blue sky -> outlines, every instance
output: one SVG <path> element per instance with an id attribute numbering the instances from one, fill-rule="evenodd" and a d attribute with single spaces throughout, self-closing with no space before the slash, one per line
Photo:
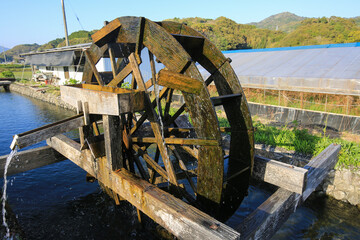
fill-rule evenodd
<path id="1" fill-rule="evenodd" d="M 216 18 L 220 16 L 225 16 L 239 23 L 257 22 L 271 15 L 286 11 L 294 13 L 300 16 L 311 17 L 335 16 L 346 17 L 354 17 L 360 15 L 360 0 L 266 0 L 255 0 L 249 1 L 237 0 L 197 0 L 179 0 L 175 1 L 155 0 L 138 0 L 134 1 L 108 0 L 97 1 L 93 0 L 64 0 L 65 4 L 69 33 L 80 30 L 90 30 L 102 28 L 104 20 L 112 20 L 117 17 L 124 16 L 143 16 L 155 21 L 176 17 L 193 17 Z M 61 8 L 61 0 L 0 0 L 0 45 L 9 48 L 19 44 L 32 43 L 43 44 L 56 38 L 64 36 L 64 29 Z"/>

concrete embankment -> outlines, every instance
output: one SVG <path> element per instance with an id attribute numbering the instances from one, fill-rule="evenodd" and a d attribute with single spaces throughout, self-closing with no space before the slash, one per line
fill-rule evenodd
<path id="1" fill-rule="evenodd" d="M 63 108 L 75 111 L 77 110 L 72 106 L 62 101 L 60 96 L 57 96 L 53 94 L 47 92 L 47 88 L 42 88 L 31 86 L 24 85 L 16 83 L 14 83 L 10 85 L 10 91 L 19 93 L 23 95 L 27 96 L 43 101 L 50 103 Z"/>

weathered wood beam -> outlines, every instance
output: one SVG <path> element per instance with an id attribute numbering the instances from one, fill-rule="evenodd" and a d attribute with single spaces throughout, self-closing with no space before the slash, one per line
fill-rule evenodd
<path id="1" fill-rule="evenodd" d="M 186 145 L 190 145 L 209 146 L 218 146 L 219 144 L 220 143 L 216 140 L 199 139 L 185 138 L 165 138 L 164 140 L 165 144 Z M 156 143 L 157 141 L 157 139 L 153 137 L 132 137 L 132 142 L 141 143 Z"/>
<path id="2" fill-rule="evenodd" d="M 203 83 L 197 79 L 192 78 L 179 73 L 163 69 L 161 70 L 160 70 L 157 77 L 158 83 L 160 85 L 174 89 L 189 93 L 199 94 L 201 90 L 203 87 Z"/>
<path id="3" fill-rule="evenodd" d="M 338 154 L 340 150 L 341 146 L 332 144 L 308 163 L 304 168 L 308 170 L 307 184 L 306 189 L 302 195 L 282 188 L 279 189 L 254 211 L 235 229 L 241 233 L 241 239 L 270 239 L 288 218 L 309 196 L 323 180 L 327 175 L 330 170 L 334 167 L 338 159 Z"/>
<path id="4" fill-rule="evenodd" d="M 298 167 L 277 161 L 272 160 L 259 156 L 255 156 L 254 166 L 252 176 L 254 178 L 257 180 L 263 181 L 277 186 L 296 193 L 302 194 L 306 187 L 306 183 L 308 170 L 303 168 Z"/>
<path id="5" fill-rule="evenodd" d="M 88 102 L 90 114 L 97 114 L 118 116 L 122 113 L 134 112 L 144 110 L 144 102 L 145 94 L 143 91 L 118 88 L 86 84 L 71 86 L 60 86 L 61 93 L 61 97 L 63 101 L 71 105 L 75 106 L 77 105 L 77 101 Z"/>
<path id="6" fill-rule="evenodd" d="M 103 158 L 98 159 L 96 163 L 91 157 L 88 150 L 80 151 L 77 143 L 62 135 L 48 139 L 47 143 L 52 147 L 63 154 L 86 171 L 97 178 L 99 181 L 128 201 L 170 232 L 180 239 L 239 239 L 239 233 L 229 227 L 197 209 L 191 206 L 170 194 L 143 180 L 124 169 L 110 172 L 105 168 L 107 159 Z"/>
<path id="7" fill-rule="evenodd" d="M 45 166 L 51 164 L 66 160 L 66 157 L 65 157 L 50 147 L 47 146 L 37 148 L 19 152 L 16 154 L 16 158 L 12 160 L 8 168 L 7 172 L 7 176 L 13 175 L 19 173 L 25 172 L 33 169 Z M 7 159 L 8 155 L 0 156 L 0 177 L 3 177 L 5 164 Z"/>
<path id="8" fill-rule="evenodd" d="M 122 134 L 120 120 L 119 116 L 115 116 L 103 115 L 103 126 L 104 130 L 105 148 L 106 155 L 107 161 L 108 166 L 107 166 L 110 171 L 114 171 L 123 167 L 122 146 L 121 141 L 122 143 Z"/>
<path id="9" fill-rule="evenodd" d="M 50 137 L 63 133 L 67 132 L 85 125 L 84 114 L 80 114 L 75 116 L 50 124 L 19 134 L 14 136 L 14 138 L 10 148 L 14 149 L 17 144 L 20 149 L 42 141 Z"/>
<path id="10" fill-rule="evenodd" d="M 96 45 L 100 47 L 107 43 L 111 42 L 115 42 L 117 36 L 120 28 L 121 26 L 119 19 L 115 19 L 96 32 L 91 36 L 93 41 Z"/>

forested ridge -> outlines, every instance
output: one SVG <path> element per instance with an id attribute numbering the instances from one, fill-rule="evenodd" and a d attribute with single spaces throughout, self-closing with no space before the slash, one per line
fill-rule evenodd
<path id="1" fill-rule="evenodd" d="M 340 43 L 360 42 L 360 17 L 349 18 L 333 17 L 328 18 L 324 17 L 320 18 L 304 18 L 291 13 L 286 12 L 271 16 L 257 23 L 239 24 L 229 18 L 223 17 L 219 17 L 215 19 L 209 19 L 197 17 L 189 18 L 176 18 L 165 20 L 184 23 L 198 31 L 208 38 L 221 50 L 252 49 L 312 45 Z M 27 44 L 19 45 L 5 52 L 8 62 L 21 53 L 33 51 L 38 51 L 65 46 L 65 38 L 59 38 L 42 45 L 34 44 Z M 70 45 L 91 42 L 91 35 L 97 30 L 89 31 L 82 31 L 73 32 L 69 37 Z M 0 61 L 4 61 L 4 55 L 2 54 Z"/>

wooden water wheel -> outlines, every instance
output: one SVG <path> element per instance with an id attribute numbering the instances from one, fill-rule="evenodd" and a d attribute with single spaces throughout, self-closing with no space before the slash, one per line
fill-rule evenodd
<path id="1" fill-rule="evenodd" d="M 144 100 L 145 111 L 132 112 L 110 117 L 113 124 L 118 125 L 118 133 L 122 140 L 123 161 L 121 165 L 145 179 L 223 221 L 233 214 L 246 194 L 253 163 L 253 127 L 246 100 L 239 82 L 229 62 L 219 50 L 201 34 L 183 24 L 172 22 L 160 22 L 156 23 L 144 18 L 134 17 L 121 17 L 108 23 L 92 36 L 94 42 L 86 52 L 86 60 L 83 76 L 83 82 L 117 88 L 129 88 L 146 92 Z M 220 128 L 217 113 L 218 108 L 224 111 L 223 118 L 228 119 L 229 127 Z M 231 136 L 229 149 L 225 152 L 222 137 L 225 133 Z M 111 66 L 111 71 L 103 71 L 98 65 L 101 58 Z M 174 97 L 176 93 L 183 95 L 184 104 L 175 103 Z M 202 75 L 209 75 L 205 82 Z M 212 90 L 210 95 L 209 91 L 210 85 Z M 102 121 L 109 121 L 108 117 Z"/>

